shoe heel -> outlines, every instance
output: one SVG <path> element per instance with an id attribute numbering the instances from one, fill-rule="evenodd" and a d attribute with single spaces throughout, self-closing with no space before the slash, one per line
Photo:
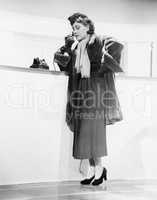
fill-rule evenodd
<path id="1" fill-rule="evenodd" d="M 97 186 L 95 185 L 100 185 L 101 184 L 107 180 L 107 171 L 104 167 L 101 177 L 99 179 L 95 179 L 92 183 L 92 185 Z"/>
<path id="2" fill-rule="evenodd" d="M 104 179 L 106 182 L 107 178 L 107 170 L 105 168 L 104 173 Z"/>

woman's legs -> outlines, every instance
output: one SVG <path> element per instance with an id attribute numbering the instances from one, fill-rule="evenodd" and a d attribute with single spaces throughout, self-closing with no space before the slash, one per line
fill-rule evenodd
<path id="1" fill-rule="evenodd" d="M 95 163 L 93 158 L 89 159 L 89 165 L 88 170 L 86 176 L 86 178 L 80 182 L 80 183 L 84 185 L 88 185 L 94 180 L 95 176 Z"/>
<path id="2" fill-rule="evenodd" d="M 93 158 L 90 158 L 89 161 L 90 166 L 95 167 L 95 162 Z"/>
<path id="3" fill-rule="evenodd" d="M 95 179 L 99 179 L 101 176 L 103 172 L 102 160 L 101 157 L 97 157 L 93 159 L 95 164 Z"/>
<path id="4" fill-rule="evenodd" d="M 93 158 L 95 165 L 96 166 L 102 166 L 102 161 L 101 157 L 95 157 L 97 158 Z"/>
<path id="5" fill-rule="evenodd" d="M 90 158 L 89 161 L 89 168 L 87 174 L 87 178 L 90 178 L 94 176 L 95 174 L 95 163 L 93 158 Z"/>
<path id="6" fill-rule="evenodd" d="M 96 157 L 94 158 L 90 158 L 89 161 L 90 166 L 89 169 L 87 177 L 88 177 L 88 178 L 93 176 L 95 173 L 95 179 L 97 179 L 102 175 L 103 169 L 102 165 L 102 161 L 101 157 Z"/>
<path id="7" fill-rule="evenodd" d="M 89 161 L 89 166 L 87 174 L 86 179 L 82 180 L 80 183 L 84 185 L 89 185 L 92 181 L 92 185 L 98 185 L 102 183 L 104 178 L 106 180 L 107 180 L 106 177 L 106 169 L 102 166 L 102 162 L 101 157 L 98 157 L 94 158 L 90 158 Z"/>

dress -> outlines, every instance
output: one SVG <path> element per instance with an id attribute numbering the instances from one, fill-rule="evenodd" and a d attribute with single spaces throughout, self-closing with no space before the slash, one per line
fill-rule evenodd
<path id="1" fill-rule="evenodd" d="M 106 129 L 106 126 L 104 122 L 105 116 L 104 110 L 101 101 L 102 94 L 104 93 L 104 78 L 96 77 L 92 77 L 88 78 L 82 78 L 80 79 L 78 91 L 80 91 L 81 96 L 78 96 L 78 102 L 79 108 L 76 108 L 74 111 L 75 118 L 74 133 L 73 154 L 74 158 L 81 159 L 86 159 L 90 158 L 101 157 L 107 155 Z"/>
<path id="2" fill-rule="evenodd" d="M 121 52 L 123 45 L 108 37 L 100 38 L 96 36 L 93 44 L 87 45 L 87 51 L 91 66 L 90 78 L 81 78 L 81 74 L 77 73 L 74 66 L 76 57 L 75 55 L 75 51 L 72 51 L 70 56 L 71 58 L 69 62 L 66 67 L 62 66 L 59 60 L 59 66 L 62 71 L 66 71 L 69 76 L 68 93 L 67 97 L 66 120 L 68 125 L 74 134 L 73 147 L 73 157 L 76 159 L 87 159 L 97 157 L 102 157 L 107 155 L 106 129 L 106 125 L 115 123 L 116 122 L 122 120 L 122 115 L 120 106 L 114 83 L 114 72 L 121 72 L 122 70 L 119 65 Z M 108 55 L 103 55 L 103 50 L 104 45 L 107 50 Z"/>

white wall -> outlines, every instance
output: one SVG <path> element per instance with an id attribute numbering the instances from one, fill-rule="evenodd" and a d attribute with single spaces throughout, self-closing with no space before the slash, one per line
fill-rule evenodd
<path id="1" fill-rule="evenodd" d="M 139 179 L 137 178 L 146 179 L 157 179 L 157 174 L 156 170 L 157 166 L 156 156 L 157 148 L 156 144 L 157 140 L 156 132 L 157 130 L 156 120 L 157 102 L 156 96 L 157 86 L 157 80 L 141 79 L 117 79 L 117 88 L 119 92 L 120 102 L 121 102 L 124 118 L 123 122 L 117 123 L 117 125 L 109 126 L 108 127 L 109 157 L 108 158 L 107 163 L 110 170 L 110 177 L 117 179 Z"/>
<path id="2" fill-rule="evenodd" d="M 13 0 L 15 1 L 7 0 L 0 0 L 0 5 L 1 5 L 0 9 L 3 10 L 14 11 L 22 14 L 25 13 L 32 15 L 52 17 L 58 18 L 63 19 L 61 18 L 66 18 L 70 15 L 75 12 L 81 12 L 86 14 L 95 21 L 100 21 L 112 23 L 129 23 L 131 24 L 136 23 L 140 24 L 141 23 L 145 24 L 148 23 L 156 23 L 157 15 L 156 10 L 157 6 L 157 2 L 154 0 L 132 0 L 134 1 L 126 0 L 98 0 L 100 1 L 95 0 L 89 1 L 91 0 L 80 0 L 78 1 L 66 0 L 66 4 L 64 0 L 51 1 L 53 0 L 39 0 L 38 2 L 29 0 Z"/>

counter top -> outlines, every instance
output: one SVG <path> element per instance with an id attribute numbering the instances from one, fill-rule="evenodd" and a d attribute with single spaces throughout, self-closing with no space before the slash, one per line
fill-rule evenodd
<path id="1" fill-rule="evenodd" d="M 20 67 L 14 66 L 0 65 L 0 70 L 16 71 L 21 72 L 37 73 L 44 74 L 56 75 L 67 76 L 67 74 L 65 72 L 61 71 L 48 70 L 44 69 L 32 68 Z M 124 74 L 126 73 L 122 73 L 120 74 L 116 74 L 116 79 L 124 80 L 128 79 L 137 80 L 147 80 L 151 81 L 155 80 L 156 82 L 157 78 L 157 77 L 151 77 L 129 76 Z"/>
<path id="2" fill-rule="evenodd" d="M 57 75 L 61 75 L 65 76 L 66 74 L 65 72 L 57 71 L 42 69 L 34 68 L 18 67 L 14 66 L 0 65 L 0 70 L 16 71 L 21 72 L 37 73 L 44 74 L 50 74 Z"/>

